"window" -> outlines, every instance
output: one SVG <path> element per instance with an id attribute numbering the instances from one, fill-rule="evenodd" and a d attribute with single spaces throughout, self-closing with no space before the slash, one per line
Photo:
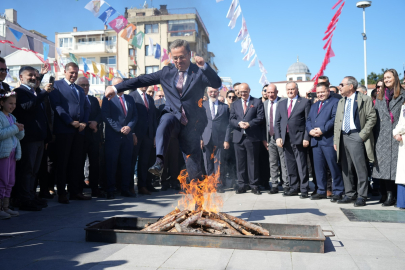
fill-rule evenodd
<path id="1" fill-rule="evenodd" d="M 78 43 L 82 43 L 86 42 L 85 38 L 79 38 L 78 41 Z"/>
<path id="2" fill-rule="evenodd" d="M 107 37 L 102 37 L 102 41 L 105 41 L 105 44 L 108 45 L 115 45 L 116 43 L 116 36 L 105 36 Z"/>
<path id="3" fill-rule="evenodd" d="M 59 41 L 59 46 L 62 47 L 66 48 L 71 47 L 72 47 L 72 38 L 60 38 Z"/>
<path id="4" fill-rule="evenodd" d="M 136 77 L 137 76 L 136 69 L 130 69 L 129 71 L 132 75 Z M 132 77 L 130 75 L 127 77 Z"/>
<path id="5" fill-rule="evenodd" d="M 145 69 L 146 72 L 144 73 L 148 74 L 156 72 L 159 70 L 159 66 L 147 66 Z"/>
<path id="6" fill-rule="evenodd" d="M 13 82 L 17 82 L 19 79 L 19 72 L 20 66 L 9 66 L 8 69 L 9 67 L 9 71 L 11 78 L 12 76 Z"/>
<path id="7" fill-rule="evenodd" d="M 193 18 L 188 20 L 177 20 L 169 21 L 169 30 L 170 36 L 189 36 L 193 35 L 194 31 L 195 33 L 196 31 L 198 36 L 198 27 L 196 22 Z"/>
<path id="8" fill-rule="evenodd" d="M 297 81 L 302 81 L 302 77 L 297 77 Z"/>
<path id="9" fill-rule="evenodd" d="M 146 24 L 145 27 L 145 32 L 146 34 L 151 33 L 159 33 L 158 26 L 158 24 Z"/>
<path id="10" fill-rule="evenodd" d="M 111 66 L 115 66 L 116 64 L 116 56 L 110 56 L 108 57 L 100 57 L 100 63 L 107 64 L 105 65 Z"/>
<path id="11" fill-rule="evenodd" d="M 289 77 L 289 81 L 293 81 L 293 80 L 292 76 L 290 79 Z"/>
<path id="12" fill-rule="evenodd" d="M 97 40 L 93 37 L 94 38 L 88 38 L 88 42 L 91 43 L 96 41 Z"/>
<path id="13" fill-rule="evenodd" d="M 153 46 L 153 52 L 151 55 L 149 52 L 149 45 L 146 45 L 145 48 L 145 56 L 154 56 L 155 54 L 156 49 L 156 45 Z"/>

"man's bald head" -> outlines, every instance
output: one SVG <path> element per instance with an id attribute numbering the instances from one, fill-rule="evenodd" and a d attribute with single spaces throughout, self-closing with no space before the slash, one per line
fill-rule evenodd
<path id="1" fill-rule="evenodd" d="M 83 88 L 84 91 L 86 96 L 88 95 L 90 84 L 89 85 L 89 80 L 87 78 L 83 77 L 79 77 L 77 81 L 76 80 L 76 84 Z"/>
<path id="2" fill-rule="evenodd" d="M 248 84 L 246 83 L 241 83 L 239 86 L 239 93 L 240 95 L 243 100 L 247 100 L 249 97 L 251 89 L 250 88 Z"/>
<path id="3" fill-rule="evenodd" d="M 267 96 L 270 101 L 274 101 L 277 97 L 278 93 L 277 86 L 273 84 L 269 84 L 267 87 L 266 92 L 267 92 Z"/>
<path id="4" fill-rule="evenodd" d="M 112 85 L 116 85 L 124 81 L 123 80 L 123 79 L 119 77 L 114 77 L 112 80 Z"/>

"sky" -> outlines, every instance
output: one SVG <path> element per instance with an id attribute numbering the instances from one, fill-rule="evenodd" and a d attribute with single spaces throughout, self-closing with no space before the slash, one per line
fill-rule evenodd
<path id="1" fill-rule="evenodd" d="M 327 26 L 336 11 L 331 9 L 338 0 L 239 0 L 244 18 L 258 57 L 268 71 L 267 76 L 268 82 L 285 81 L 288 67 L 296 62 L 299 55 L 299 61 L 308 66 L 313 76 L 317 73 L 322 63 L 325 53 L 322 39 Z M 243 61 L 240 42 L 234 42 L 243 22 L 240 15 L 234 29 L 228 27 L 229 20 L 225 18 L 232 0 L 224 0 L 218 3 L 214 0 L 152 0 L 147 0 L 148 5 L 159 8 L 160 4 L 166 4 L 168 9 L 193 7 L 197 9 L 209 33 L 210 43 L 207 48 L 216 55 L 214 61 L 221 77 L 231 77 L 234 82 L 246 82 L 251 86 L 253 96 L 260 96 L 261 88 L 259 81 L 261 75 L 258 65 L 248 68 L 249 62 Z M 404 75 L 403 66 L 405 62 L 405 40 L 403 31 L 405 7 L 405 0 L 374 0 L 371 7 L 366 9 L 367 57 L 367 72 L 379 72 L 384 68 L 393 68 Z M 70 32 L 75 26 L 80 31 L 102 29 L 104 24 L 84 7 L 90 0 L 16 0 L 10 1 L 0 0 L 0 14 L 10 7 L 18 11 L 18 23 L 28 30 L 34 29 L 48 36 L 49 40 L 54 41 L 55 32 Z M 338 85 L 344 77 L 350 75 L 356 77 L 359 81 L 364 78 L 364 53 L 362 33 L 363 29 L 363 9 L 356 8 L 356 0 L 347 0 L 333 37 L 332 47 L 336 55 L 326 69 L 325 75 L 329 76 L 332 85 Z M 119 13 L 124 14 L 125 7 L 141 7 L 146 0 L 107 0 Z M 102 11 L 109 7 L 104 5 Z"/>

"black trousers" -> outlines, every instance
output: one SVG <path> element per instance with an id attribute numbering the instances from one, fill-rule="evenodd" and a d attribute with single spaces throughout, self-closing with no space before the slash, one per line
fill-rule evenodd
<path id="1" fill-rule="evenodd" d="M 84 167 L 87 155 L 89 159 L 89 185 L 93 192 L 96 188 L 97 190 L 100 182 L 100 170 L 99 166 L 100 150 L 100 141 L 96 139 L 92 136 L 86 136 L 85 139 L 84 144 L 84 148 L 82 162 L 82 166 Z M 82 187 L 84 187 L 84 175 L 83 173 L 82 180 Z"/>
<path id="2" fill-rule="evenodd" d="M 36 182 L 35 187 L 39 185 L 40 189 L 40 193 L 45 194 L 49 193 L 49 190 L 53 190 L 55 185 L 55 170 L 54 166 L 55 152 L 55 145 L 53 142 L 49 142 L 51 143 L 48 143 L 44 150 L 39 170 L 37 176 L 37 184 Z"/>
<path id="3" fill-rule="evenodd" d="M 263 143 L 260 144 L 259 161 L 259 169 L 260 167 L 259 173 L 259 177 L 260 185 L 261 185 L 267 189 L 270 189 L 270 183 L 269 185 L 270 177 L 270 169 L 269 156 L 269 152 L 263 144 Z"/>
<path id="4" fill-rule="evenodd" d="M 84 135 L 74 132 L 76 133 L 58 134 L 55 137 L 55 144 L 57 156 L 56 161 L 56 169 L 57 189 L 58 195 L 66 195 L 65 185 L 68 184 L 68 190 L 70 194 L 74 195 L 78 194 L 82 192 L 82 183 L 84 171 L 84 168 L 82 160 L 83 159 L 84 143 Z"/>
<path id="5" fill-rule="evenodd" d="M 235 152 L 237 163 L 236 162 L 239 189 L 240 188 L 244 187 L 245 184 L 249 184 L 252 189 L 257 187 L 259 184 L 259 158 L 260 144 L 263 142 L 252 142 L 247 136 L 243 136 L 242 140 L 238 143 L 234 143 Z"/>
<path id="6" fill-rule="evenodd" d="M 225 176 L 224 171 L 224 167 L 223 169 L 221 165 L 223 156 L 223 145 L 216 146 L 212 141 L 212 138 L 209 143 L 206 145 L 204 145 L 204 150 L 203 154 L 205 170 L 206 170 L 206 175 L 219 174 L 219 178 L 218 180 L 220 185 L 224 185 Z"/>
<path id="7" fill-rule="evenodd" d="M 229 173 L 229 178 L 231 178 L 233 180 L 237 179 L 236 160 L 234 145 L 234 143 L 233 142 L 229 142 L 230 147 L 227 149 L 223 151 L 224 155 L 224 160 L 223 164 L 224 168 L 224 174 Z"/>
<path id="8" fill-rule="evenodd" d="M 130 183 L 130 188 L 134 187 L 134 183 L 133 179 L 135 172 L 135 167 L 138 162 L 137 170 L 138 184 L 138 188 L 151 186 L 152 183 L 148 181 L 148 177 L 149 160 L 151 152 L 153 148 L 153 140 L 147 136 L 145 136 L 141 139 L 138 138 L 138 143 L 134 148 L 132 152 L 132 158 L 131 169 L 132 180 Z"/>
<path id="9" fill-rule="evenodd" d="M 165 162 L 164 163 L 164 169 L 162 174 L 161 179 L 162 182 L 167 181 L 167 179 L 170 175 L 170 180 L 172 184 L 176 183 L 176 181 L 178 182 L 177 178 L 180 172 L 179 159 L 183 159 L 180 156 L 180 148 L 179 143 L 177 138 L 171 138 L 170 140 L 168 152 L 164 158 Z"/>

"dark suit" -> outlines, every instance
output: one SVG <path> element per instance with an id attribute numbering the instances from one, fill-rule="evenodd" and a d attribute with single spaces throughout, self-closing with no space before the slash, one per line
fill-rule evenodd
<path id="1" fill-rule="evenodd" d="M 147 188 L 153 185 L 147 181 L 148 172 L 148 168 L 149 158 L 153 148 L 154 143 L 154 139 L 156 135 L 157 123 L 156 109 L 154 105 L 154 101 L 152 97 L 151 97 L 145 93 L 145 97 L 148 103 L 148 110 L 146 107 L 143 98 L 138 91 L 134 91 L 129 94 L 134 99 L 138 117 L 141 121 L 137 121 L 134 130 L 130 132 L 133 133 L 137 136 L 137 145 L 134 147 L 132 155 L 132 175 L 134 175 L 135 167 L 138 161 L 138 168 L 137 172 L 138 182 L 138 188 L 145 187 Z M 130 187 L 134 187 L 131 184 Z"/>
<path id="2" fill-rule="evenodd" d="M 326 194 L 327 188 L 327 164 L 330 169 L 333 180 L 333 195 L 342 195 L 344 191 L 344 187 L 342 178 L 341 169 L 337 162 L 337 154 L 333 147 L 334 125 L 336 112 L 339 99 L 331 96 L 323 102 L 322 108 L 319 109 L 320 105 L 320 101 L 319 101 L 312 105 L 306 123 L 306 129 L 308 133 L 313 129 L 319 128 L 323 134 L 319 137 L 311 137 L 311 147 L 313 152 L 314 164 L 314 172 L 316 176 L 318 188 L 317 193 L 322 194 Z"/>
<path id="3" fill-rule="evenodd" d="M 21 142 L 21 148 L 23 153 L 21 160 L 17 162 L 16 177 L 16 187 L 17 195 L 22 203 L 29 201 L 34 199 L 36 191 L 35 186 L 37 176 L 40 166 L 44 150 L 44 141 L 50 133 L 43 102 L 49 93 L 44 90 L 39 89 L 34 90 L 36 94 L 34 94 L 28 86 L 22 85 L 14 90 L 17 95 L 17 101 L 16 108 L 13 112 L 19 123 L 24 124 L 25 135 Z"/>
<path id="4" fill-rule="evenodd" d="M 57 155 L 56 166 L 56 177 L 57 181 L 58 195 L 66 195 L 65 186 L 68 183 L 69 194 L 74 195 L 81 193 L 83 174 L 83 169 L 82 163 L 84 144 L 84 137 L 85 131 L 79 132 L 79 129 L 72 126 L 71 123 L 74 121 L 87 124 L 90 112 L 90 105 L 87 100 L 83 89 L 79 85 L 74 85 L 77 91 L 72 89 L 65 79 L 62 79 L 54 82 L 54 89 L 49 95 L 52 108 L 54 112 L 54 117 L 53 132 L 55 135 L 55 147 Z"/>
<path id="5" fill-rule="evenodd" d="M 285 155 L 287 170 L 290 182 L 290 189 L 303 192 L 308 192 L 308 179 L 307 156 L 307 149 L 303 145 L 303 140 L 309 141 L 310 139 L 309 135 L 306 129 L 305 123 L 309 113 L 311 104 L 310 100 L 298 96 L 289 118 L 288 115 L 288 107 L 290 104 L 290 99 L 281 100 L 277 106 L 275 122 L 275 140 L 281 138 L 283 142 L 283 147 Z"/>
<path id="6" fill-rule="evenodd" d="M 196 65 L 191 63 L 188 69 L 187 77 L 183 85 L 181 97 L 176 87 L 175 82 L 179 75 L 178 71 L 173 65 L 165 67 L 161 70 L 154 73 L 141 76 L 123 82 L 115 86 L 118 92 L 122 92 L 126 90 L 146 86 L 161 84 L 165 92 L 166 103 L 162 113 L 156 136 L 156 155 L 162 157 L 166 156 L 171 137 L 178 138 L 183 155 L 186 163 L 188 174 L 190 179 L 202 179 L 201 160 L 200 137 L 207 123 L 207 119 L 204 108 L 198 106 L 201 101 L 206 87 L 209 86 L 215 88 L 220 87 L 222 83 L 215 71 L 207 64 L 205 71 Z M 180 123 L 182 111 L 183 108 L 188 120 L 187 126 Z"/>
<path id="7" fill-rule="evenodd" d="M 208 123 L 204 130 L 201 140 L 202 138 L 204 145 L 204 162 L 207 175 L 219 174 L 219 179 L 220 184 L 224 185 L 224 171 L 220 165 L 223 161 L 223 147 L 224 141 L 229 142 L 230 138 L 228 127 L 229 123 L 229 106 L 217 100 L 217 110 L 213 119 L 210 106 L 210 101 L 203 102 L 203 106 L 206 110 L 207 120 L 208 118 Z"/>
<path id="8" fill-rule="evenodd" d="M 103 98 L 102 109 L 102 117 L 105 123 L 105 151 L 107 180 L 107 192 L 111 193 L 114 192 L 115 184 L 115 180 L 118 164 L 121 166 L 121 191 L 128 191 L 130 187 L 130 183 L 133 179 L 131 164 L 133 145 L 133 137 L 132 133 L 138 120 L 138 117 L 135 103 L 133 98 L 127 95 L 123 95 L 127 106 L 127 115 L 125 116 L 122 106 L 118 97 L 116 96 L 109 101 L 106 97 Z M 124 135 L 121 131 L 122 127 L 127 126 L 131 128 L 130 134 Z"/>
<path id="9" fill-rule="evenodd" d="M 259 158 L 260 144 L 262 143 L 263 135 L 263 127 L 262 125 L 265 118 L 264 113 L 263 104 L 261 100 L 250 96 L 245 113 L 242 104 L 243 100 L 237 100 L 231 104 L 230 117 L 230 125 L 233 130 L 233 139 L 237 165 L 238 182 L 239 188 L 243 188 L 245 184 L 250 184 L 251 188 L 256 188 L 259 183 Z M 249 123 L 250 127 L 246 129 L 241 129 L 238 124 L 241 121 Z"/>
<path id="10" fill-rule="evenodd" d="M 9 91 L 10 91 L 10 87 L 7 83 L 3 82 L 0 82 L 1 83 L 4 90 Z"/>

